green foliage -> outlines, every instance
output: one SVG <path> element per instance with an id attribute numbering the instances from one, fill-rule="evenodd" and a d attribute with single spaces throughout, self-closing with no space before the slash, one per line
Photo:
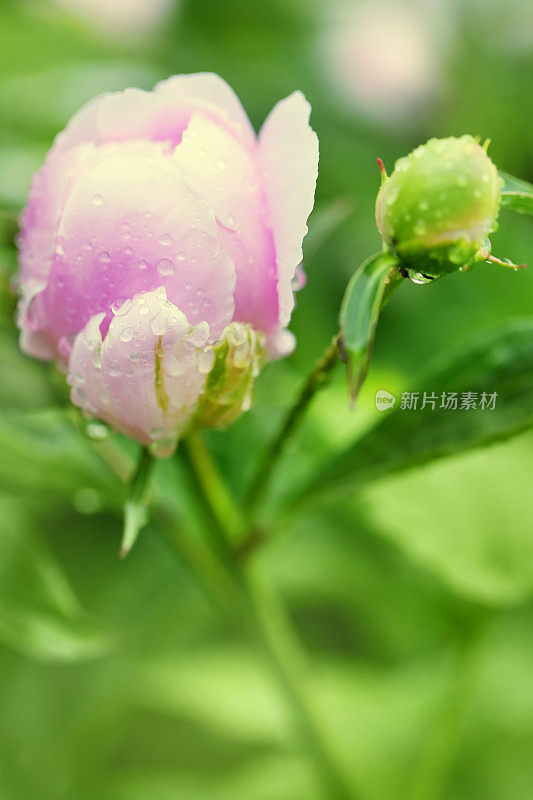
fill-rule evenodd
<path id="1" fill-rule="evenodd" d="M 502 207 L 504 207 L 522 214 L 533 214 L 533 185 L 500 171 L 500 175 L 505 183 L 502 192 Z"/>
<path id="2" fill-rule="evenodd" d="M 459 353 L 440 359 L 438 364 L 416 383 L 417 408 L 402 408 L 400 403 L 374 427 L 323 467 L 310 484 L 300 488 L 301 496 L 314 502 L 319 498 L 340 490 L 353 491 L 361 485 L 392 472 L 397 472 L 449 455 L 513 436 L 533 425 L 533 408 L 531 402 L 533 391 L 533 321 L 526 321 L 509 323 L 464 345 Z M 461 398 L 464 393 L 474 393 L 474 407 L 461 408 Z M 445 403 L 449 393 L 456 393 L 457 409 L 446 408 Z M 494 409 L 488 408 L 488 395 L 496 393 Z M 480 403 L 482 393 L 487 395 L 484 409 Z M 424 407 L 424 393 L 430 398 Z"/>
<path id="3" fill-rule="evenodd" d="M 200 544 L 202 527 L 181 470 L 172 460 L 156 465 L 152 518 L 127 559 L 118 560 L 124 480 L 131 473 L 135 448 L 98 426 L 88 438 L 84 421 L 69 414 L 63 376 L 19 353 L 13 324 L 14 212 L 20 210 L 32 175 L 57 132 L 80 105 L 99 92 L 152 84 L 174 72 L 211 69 L 220 72 L 236 89 L 257 130 L 275 101 L 300 87 L 313 105 L 312 122 L 320 137 L 321 157 L 317 203 L 304 249 L 308 282 L 292 318 L 298 345 L 293 358 L 271 365 L 257 380 L 255 406 L 226 432 L 207 435 L 232 493 L 239 496 L 303 378 L 336 330 L 339 304 L 356 263 L 379 247 L 373 215 L 378 183 L 376 155 L 389 164 L 433 135 L 473 133 L 492 137 L 491 158 L 507 171 L 533 181 L 530 127 L 533 69 L 523 0 L 457 3 L 440 42 L 447 50 L 442 82 L 433 102 L 399 122 L 372 120 L 332 92 L 319 41 L 336 18 L 337 8 L 325 3 L 231 0 L 182 1 L 157 32 L 139 42 L 98 30 L 55 5 L 13 2 L 0 8 L 0 205 L 11 213 L 0 222 L 0 795 L 3 800 L 324 800 L 311 763 L 296 737 L 291 714 L 263 661 L 231 613 L 224 613 L 194 575 L 218 577 Z M 354 413 L 349 412 L 340 369 L 332 388 L 318 397 L 280 467 L 264 522 L 271 524 L 284 500 L 308 485 L 326 459 L 333 469 L 350 439 L 360 443 L 349 454 L 350 485 L 359 488 L 275 522 L 256 565 L 282 594 L 312 662 L 308 687 L 346 771 L 360 782 L 365 800 L 515 800 L 529 797 L 533 783 L 532 556 L 530 478 L 533 469 L 531 432 L 475 451 L 462 449 L 508 433 L 529 418 L 530 323 L 512 323 L 517 316 L 531 315 L 533 273 L 483 265 L 421 289 L 407 282 L 380 319 L 371 368 Z M 495 412 L 451 412 L 448 420 L 434 412 L 376 412 L 375 391 L 415 391 L 411 376 L 439 353 L 464 353 L 466 341 L 496 323 L 511 323 L 502 342 L 445 374 L 450 389 L 502 391 Z M 532 259 L 531 219 L 502 212 L 492 246 L 519 263 Z M 504 187 L 503 205 L 525 204 L 529 188 Z M 452 456 L 423 464 L 427 457 L 447 451 Z"/>

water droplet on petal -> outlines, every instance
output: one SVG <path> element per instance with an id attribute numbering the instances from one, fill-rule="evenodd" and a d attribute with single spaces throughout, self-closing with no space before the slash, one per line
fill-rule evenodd
<path id="1" fill-rule="evenodd" d="M 165 361 L 165 367 L 167 374 L 171 377 L 179 377 L 185 374 L 186 370 L 186 363 L 182 361 L 179 361 L 177 357 L 172 353 Z"/>
<path id="2" fill-rule="evenodd" d="M 198 369 L 201 374 L 208 374 L 211 370 L 213 366 L 215 359 L 215 352 L 213 348 L 209 348 L 205 350 L 200 352 L 198 358 Z"/>
<path id="3" fill-rule="evenodd" d="M 111 307 L 112 313 L 116 316 L 121 316 L 128 312 L 131 307 L 132 303 L 131 299 L 120 299 L 113 302 Z"/>
<path id="4" fill-rule="evenodd" d="M 172 237 L 168 234 L 164 234 L 159 237 L 159 244 L 163 246 L 169 246 L 172 242 Z"/>
<path id="5" fill-rule="evenodd" d="M 103 197 L 99 194 L 95 194 L 92 199 L 92 201 L 95 206 L 99 206 L 103 205 L 104 201 Z"/>
<path id="6" fill-rule="evenodd" d="M 172 274 L 174 270 L 174 266 L 172 261 L 167 258 L 162 258 L 157 264 L 157 269 L 160 275 L 167 276 Z"/>

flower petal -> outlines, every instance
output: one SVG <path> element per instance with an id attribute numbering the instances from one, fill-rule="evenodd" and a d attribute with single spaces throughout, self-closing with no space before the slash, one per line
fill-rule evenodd
<path id="1" fill-rule="evenodd" d="M 163 143 L 130 142 L 99 148 L 100 161 L 75 184 L 67 200 L 59 226 L 48 286 L 33 300 L 31 330 L 45 329 L 51 342 L 78 332 L 94 314 L 105 312 L 104 336 L 114 311 L 124 299 L 142 291 L 150 291 L 161 285 L 165 285 L 170 300 L 185 311 L 192 325 L 206 321 L 215 340 L 233 317 L 234 303 L 235 270 L 228 254 L 220 249 L 217 227 L 212 209 L 188 189 Z"/>
<path id="2" fill-rule="evenodd" d="M 197 401 L 213 362 L 213 348 L 206 345 L 209 335 L 209 326 L 205 322 L 192 327 L 183 312 L 168 300 L 165 289 L 161 287 L 154 291 L 138 294 L 123 306 L 123 312 L 115 316 L 103 341 L 100 330 L 103 315 L 94 315 L 76 338 L 70 355 L 68 380 L 72 387 L 72 401 L 91 414 L 95 414 L 117 429 L 146 445 L 157 443 L 160 455 L 168 454 L 186 425 Z"/>
<path id="3" fill-rule="evenodd" d="M 250 153 L 223 128 L 199 112 L 193 116 L 180 144 L 173 153 L 173 160 L 179 167 L 188 186 L 207 201 L 213 209 L 219 225 L 219 235 L 222 247 L 229 253 L 235 266 L 237 278 L 235 294 L 235 320 L 249 322 L 257 329 L 269 333 L 276 327 L 278 318 L 277 278 L 272 235 L 266 224 L 264 209 L 265 201 L 261 177 L 254 159 Z"/>
<path id="4" fill-rule="evenodd" d="M 303 94 L 298 91 L 278 103 L 267 118 L 259 134 L 259 158 L 264 177 L 268 209 L 268 215 L 274 238 L 278 271 L 279 323 L 283 327 L 289 322 L 294 303 L 293 291 L 290 285 L 303 256 L 302 243 L 307 230 L 307 219 L 313 207 L 318 168 L 318 138 L 309 125 L 310 107 Z"/>

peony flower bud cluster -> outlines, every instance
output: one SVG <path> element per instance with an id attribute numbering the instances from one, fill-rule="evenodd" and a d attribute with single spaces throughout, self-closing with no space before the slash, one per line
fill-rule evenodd
<path id="1" fill-rule="evenodd" d="M 276 105 L 257 136 L 235 94 L 225 82 L 214 74 L 177 75 L 157 85 L 151 92 L 134 89 L 98 97 L 79 111 L 56 139 L 41 170 L 35 175 L 21 220 L 18 322 L 24 351 L 41 359 L 54 360 L 67 372 L 73 403 L 163 455 L 170 453 L 181 435 L 191 428 L 227 425 L 250 404 L 253 381 L 264 359 L 287 355 L 295 344 L 287 328 L 294 303 L 295 276 L 302 259 L 302 243 L 313 204 L 318 165 L 318 139 L 309 126 L 310 106 L 298 91 Z"/>

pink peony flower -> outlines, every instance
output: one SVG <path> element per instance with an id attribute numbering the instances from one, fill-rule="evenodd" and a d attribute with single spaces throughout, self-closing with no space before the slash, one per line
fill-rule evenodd
<path id="1" fill-rule="evenodd" d="M 318 140 L 308 123 L 311 108 L 299 91 L 276 104 L 257 136 L 231 87 L 213 73 L 173 76 L 148 92 L 135 89 L 100 96 L 83 107 L 57 137 L 42 167 L 33 179 L 26 208 L 21 216 L 19 321 L 22 350 L 41 359 L 54 360 L 67 372 L 73 402 L 144 444 L 160 442 L 160 453 L 168 453 L 186 427 L 225 424 L 250 403 L 251 384 L 263 357 L 285 356 L 295 345 L 288 329 L 308 216 L 312 210 L 318 165 Z"/>

